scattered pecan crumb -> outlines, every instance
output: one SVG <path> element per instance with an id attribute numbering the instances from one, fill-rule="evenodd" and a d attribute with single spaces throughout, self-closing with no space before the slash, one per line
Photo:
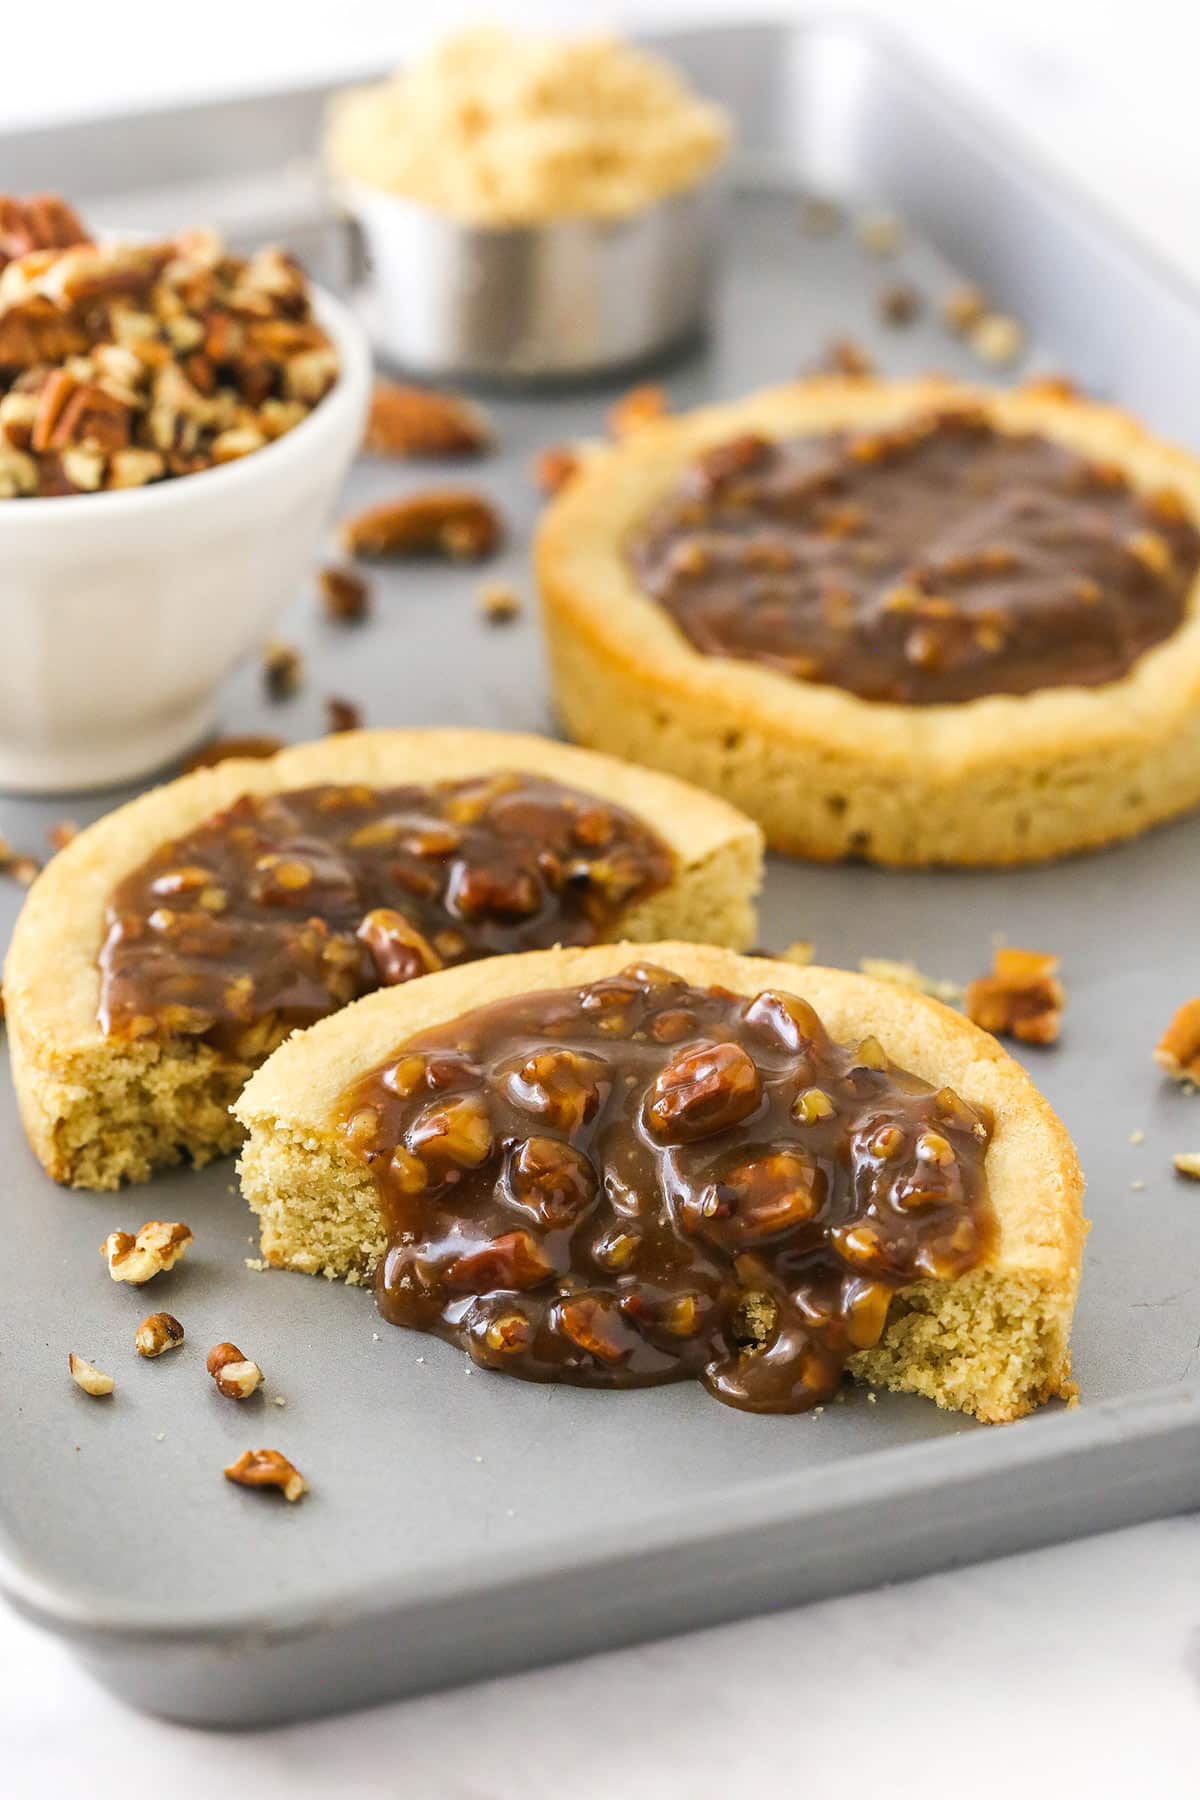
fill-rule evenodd
<path id="1" fill-rule="evenodd" d="M 114 1391 L 115 1381 L 113 1377 L 104 1373 L 93 1364 L 72 1351 L 69 1355 L 69 1368 L 72 1378 L 81 1389 L 90 1395 L 98 1397 L 109 1395 Z"/>
<path id="2" fill-rule="evenodd" d="M 34 857 L 16 852 L 4 837 L 0 833 L 0 875 L 14 880 L 20 885 L 26 887 L 30 885 L 40 871 L 40 864 Z"/>
<path id="3" fill-rule="evenodd" d="M 504 583 L 484 583 L 478 591 L 478 604 L 483 615 L 490 624 L 508 623 L 518 617 L 522 609 L 521 600 L 514 588 Z"/>
<path id="4" fill-rule="evenodd" d="M 1024 333 L 1016 320 L 1006 315 L 988 313 L 969 330 L 969 343 L 981 360 L 995 366 L 1012 362 L 1022 354 L 1024 347 Z"/>
<path id="5" fill-rule="evenodd" d="M 870 211 L 859 216 L 855 221 L 855 234 L 859 242 L 870 254 L 883 257 L 893 255 L 903 244 L 905 235 L 903 223 L 896 214 L 886 211 Z"/>
<path id="6" fill-rule="evenodd" d="M 899 327 L 907 326 L 918 317 L 922 309 L 922 299 L 917 289 L 908 283 L 892 283 L 880 290 L 877 303 L 880 316 L 885 323 Z"/>
<path id="7" fill-rule="evenodd" d="M 1176 1011 L 1156 1047 L 1154 1054 L 1155 1062 L 1174 1079 L 1181 1082 L 1200 1082 L 1200 996 L 1184 1002 Z"/>
<path id="8" fill-rule="evenodd" d="M 568 445 L 550 445 L 538 452 L 533 461 L 533 474 L 535 483 L 540 491 L 547 495 L 556 495 L 578 472 L 582 462 L 579 453 Z"/>
<path id="9" fill-rule="evenodd" d="M 811 371 L 816 374 L 836 374 L 855 379 L 871 377 L 875 371 L 874 361 L 862 346 L 848 336 L 830 341 Z"/>
<path id="10" fill-rule="evenodd" d="M 1007 1035 L 1028 1043 L 1047 1045 L 1057 1041 L 1066 993 L 1057 975 L 1060 960 L 1053 955 L 1012 947 L 1001 947 L 994 952 L 992 973 L 970 983 L 965 992 L 965 1009 L 970 1020 L 996 1035 Z"/>
<path id="11" fill-rule="evenodd" d="M 832 235 L 842 227 L 844 216 L 842 208 L 829 198 L 818 195 L 806 195 L 800 201 L 797 218 L 800 229 L 805 236 L 824 237 Z"/>
<path id="12" fill-rule="evenodd" d="M 888 981 L 938 999 L 947 1004 L 958 1004 L 963 998 L 963 987 L 953 982 L 925 975 L 912 961 L 869 957 L 862 957 L 859 963 L 860 970 L 872 978 Z"/>
<path id="13" fill-rule="evenodd" d="M 806 966 L 812 963 L 815 951 L 815 946 L 812 940 L 797 939 L 788 944 L 780 954 L 779 960 L 795 964 L 799 966 Z"/>
<path id="14" fill-rule="evenodd" d="M 487 418 L 478 406 L 458 395 L 444 390 L 426 389 L 380 380 L 373 387 L 364 448 L 377 454 L 401 457 L 449 457 L 476 454 L 491 446 L 492 434 Z"/>
<path id="15" fill-rule="evenodd" d="M 363 723 L 362 710 L 356 704 L 344 698 L 336 696 L 328 696 L 325 701 L 326 730 L 330 735 L 360 729 Z"/>
<path id="16" fill-rule="evenodd" d="M 159 1311 L 146 1316 L 136 1328 L 134 1340 L 137 1353 L 146 1358 L 155 1358 L 182 1343 L 185 1335 L 183 1326 L 174 1316 L 164 1311 Z"/>
<path id="17" fill-rule="evenodd" d="M 319 571 L 318 579 L 323 609 L 327 618 L 336 623 L 359 623 L 367 617 L 370 609 L 370 590 L 367 582 L 354 572 L 334 567 L 325 567 Z"/>
<path id="18" fill-rule="evenodd" d="M 1173 1164 L 1177 1172 L 1190 1178 L 1200 1180 L 1200 1152 L 1175 1153 L 1173 1157 Z"/>
<path id="19" fill-rule="evenodd" d="M 49 827 L 46 834 L 47 841 L 53 851 L 60 851 L 78 835 L 79 827 L 75 821 L 69 820 L 62 820 Z"/>
<path id="20" fill-rule="evenodd" d="M 340 536 L 344 548 L 354 556 L 385 558 L 440 554 L 455 560 L 480 560 L 494 551 L 504 534 L 499 512 L 485 496 L 470 490 L 428 489 L 378 504 L 351 516 L 341 525 Z"/>
<path id="21" fill-rule="evenodd" d="M 123 1231 L 113 1231 L 100 1246 L 101 1253 L 106 1259 L 112 1280 L 139 1285 L 172 1268 L 193 1240 L 193 1235 L 185 1223 L 154 1220 L 144 1224 L 135 1236 Z"/>
<path id="22" fill-rule="evenodd" d="M 986 298 L 981 290 L 972 284 L 963 284 L 951 290 L 942 303 L 942 318 L 947 328 L 956 334 L 963 334 L 979 323 L 988 311 Z"/>
<path id="23" fill-rule="evenodd" d="M 292 697 L 299 691 L 303 683 L 304 669 L 302 656 L 294 646 L 280 640 L 273 640 L 265 645 L 262 655 L 261 668 L 264 687 L 269 700 L 280 702 Z"/>
<path id="24" fill-rule="evenodd" d="M 609 435 L 618 440 L 625 438 L 665 415 L 668 409 L 665 390 L 658 384 L 646 384 L 631 389 L 612 406 L 607 414 L 606 423 Z"/>
<path id="25" fill-rule="evenodd" d="M 254 1451 L 248 1450 L 224 1469 L 224 1476 L 232 1482 L 250 1487 L 280 1487 L 285 1501 L 296 1502 L 309 1490 L 307 1482 L 291 1462 L 276 1449 L 261 1449 Z"/>
<path id="26" fill-rule="evenodd" d="M 206 1368 L 223 1397 L 238 1400 L 246 1399 L 256 1391 L 264 1378 L 261 1367 L 230 1342 L 224 1341 L 212 1347 L 206 1359 Z"/>
<path id="27" fill-rule="evenodd" d="M 266 759 L 275 755 L 285 747 L 284 740 L 268 735 L 249 734 L 240 736 L 234 735 L 209 741 L 190 754 L 182 763 L 182 773 L 189 773 L 197 769 L 213 767 L 226 760 L 238 758 L 255 759 Z"/>

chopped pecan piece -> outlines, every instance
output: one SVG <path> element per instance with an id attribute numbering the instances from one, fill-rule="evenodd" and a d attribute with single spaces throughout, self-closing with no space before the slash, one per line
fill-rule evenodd
<path id="1" fill-rule="evenodd" d="M 135 1236 L 123 1231 L 112 1231 L 100 1247 L 101 1253 L 106 1259 L 112 1280 L 139 1285 L 172 1268 L 193 1240 L 193 1235 L 185 1223 L 156 1221 L 145 1223 Z"/>
<path id="2" fill-rule="evenodd" d="M 318 577 L 323 609 L 326 617 L 335 623 L 359 623 L 367 617 L 370 607 L 370 592 L 367 582 L 360 576 L 350 571 L 333 567 L 324 567 Z"/>
<path id="3" fill-rule="evenodd" d="M 666 415 L 667 399 L 663 388 L 655 384 L 647 384 L 630 389 L 608 412 L 606 423 L 611 436 L 619 441 Z"/>
<path id="4" fill-rule="evenodd" d="M 500 516 L 490 501 L 472 490 L 432 489 L 406 495 L 368 508 L 343 522 L 340 535 L 344 548 L 352 555 L 377 558 L 440 555 L 456 560 L 481 560 L 495 550 L 504 534 Z"/>
<path id="5" fill-rule="evenodd" d="M 79 827 L 74 821 L 66 819 L 57 822 L 47 829 L 46 837 L 51 849 L 56 852 L 62 850 L 78 835 Z"/>
<path id="6" fill-rule="evenodd" d="M 817 374 L 825 373 L 841 375 L 853 379 L 861 379 L 869 377 L 875 373 L 875 364 L 868 352 L 852 338 L 844 337 L 830 341 L 812 371 Z"/>
<path id="7" fill-rule="evenodd" d="M 90 1395 L 97 1397 L 111 1395 L 115 1387 L 115 1381 L 113 1377 L 103 1372 L 93 1364 L 72 1351 L 69 1355 L 69 1369 L 72 1378 L 81 1389 Z"/>
<path id="8" fill-rule="evenodd" d="M 901 246 L 904 240 L 905 232 L 903 223 L 897 215 L 884 211 L 872 211 L 860 215 L 855 221 L 854 230 L 860 244 L 871 254 L 882 257 L 894 254 Z"/>
<path id="9" fill-rule="evenodd" d="M 223 1471 L 226 1478 L 234 1483 L 254 1488 L 276 1487 L 280 1489 L 286 1502 L 297 1502 L 308 1490 L 308 1483 L 291 1462 L 276 1449 L 247 1450 Z"/>
<path id="10" fill-rule="evenodd" d="M 919 292 L 908 283 L 892 283 L 881 289 L 878 298 L 878 310 L 883 321 L 890 325 L 901 327 L 908 325 L 920 314 L 922 302 Z"/>
<path id="11" fill-rule="evenodd" d="M 212 740 L 189 755 L 182 764 L 182 773 L 188 773 L 201 768 L 213 767 L 226 760 L 235 758 L 266 759 L 275 755 L 285 747 L 283 739 L 265 735 L 232 736 Z"/>
<path id="12" fill-rule="evenodd" d="M 521 611 L 521 600 L 515 589 L 505 583 L 485 583 L 479 590 L 478 598 L 480 610 L 487 621 L 493 624 L 508 623 L 518 617 Z"/>
<path id="13" fill-rule="evenodd" d="M 1174 1080 L 1200 1085 L 1200 996 L 1184 1002 L 1177 1010 L 1163 1034 L 1154 1052 L 1155 1060 Z"/>
<path id="14" fill-rule="evenodd" d="M 29 886 L 39 873 L 40 865 L 34 857 L 17 853 L 0 833 L 0 876 L 6 876 L 22 886 Z"/>
<path id="15" fill-rule="evenodd" d="M 533 462 L 533 473 L 535 482 L 540 491 L 547 495 L 555 495 L 578 473 L 581 461 L 578 451 L 567 445 L 551 445 L 538 452 Z"/>
<path id="16" fill-rule="evenodd" d="M 335 696 L 328 696 L 325 701 L 325 710 L 327 733 L 336 734 L 360 729 L 363 723 L 363 717 L 361 708 L 346 698 Z"/>
<path id="17" fill-rule="evenodd" d="M 1057 976 L 1059 960 L 1056 956 L 1013 947 L 997 948 L 991 975 L 975 979 L 965 990 L 965 1009 L 970 1020 L 997 1035 L 1011 1036 L 1028 1043 L 1047 1045 L 1057 1041 L 1066 992 Z"/>
<path id="18" fill-rule="evenodd" d="M 241 1401 L 251 1396 L 263 1382 L 263 1371 L 257 1363 L 247 1357 L 232 1342 L 224 1341 L 211 1348 L 206 1360 L 206 1368 L 223 1397 Z"/>
<path id="19" fill-rule="evenodd" d="M 303 657 L 294 646 L 281 641 L 272 641 L 264 647 L 261 666 L 264 687 L 269 698 L 277 702 L 293 697 L 302 687 L 304 675 Z"/>
<path id="20" fill-rule="evenodd" d="M 942 317 L 948 328 L 956 334 L 966 333 L 978 323 L 988 311 L 986 298 L 979 288 L 970 284 L 963 284 L 952 290 L 942 303 Z"/>
<path id="21" fill-rule="evenodd" d="M 163 1310 L 146 1316 L 136 1328 L 134 1342 L 138 1354 L 146 1358 L 155 1358 L 182 1343 L 185 1335 L 183 1325 L 173 1316 Z"/>
<path id="22" fill-rule="evenodd" d="M 490 446 L 493 437 L 487 419 L 479 408 L 459 395 L 447 391 L 419 388 L 382 380 L 374 384 L 365 439 L 365 449 L 378 454 L 401 457 L 449 457 L 479 453 Z"/>
<path id="23" fill-rule="evenodd" d="M 982 361 L 994 365 L 1006 364 L 1015 360 L 1023 353 L 1025 342 L 1024 333 L 1019 323 L 1007 315 L 987 313 L 970 329 L 968 335 L 971 347 Z"/>

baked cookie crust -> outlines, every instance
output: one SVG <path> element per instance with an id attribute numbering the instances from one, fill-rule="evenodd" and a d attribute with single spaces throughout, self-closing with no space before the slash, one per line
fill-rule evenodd
<path id="1" fill-rule="evenodd" d="M 1067 1131 L 1021 1067 L 987 1034 L 936 1001 L 859 974 L 746 958 L 709 946 L 664 941 L 638 950 L 620 944 L 510 956 L 440 972 L 406 987 L 378 991 L 285 1042 L 252 1078 L 234 1108 L 248 1135 L 239 1165 L 243 1193 L 259 1217 L 263 1256 L 274 1265 L 359 1282 L 370 1274 L 386 1246 L 375 1186 L 367 1169 L 344 1150 L 333 1123 L 343 1090 L 415 1036 L 488 1002 L 538 990 L 581 985 L 614 973 L 636 958 L 650 960 L 700 985 L 717 983 L 748 996 L 770 987 L 798 994 L 814 1006 L 833 1039 L 850 1042 L 870 1031 L 895 1062 L 934 1085 L 950 1084 L 966 1101 L 990 1108 L 995 1124 L 985 1163 L 995 1230 L 985 1259 L 955 1282 L 924 1281 L 897 1294 L 880 1344 L 852 1358 L 852 1373 L 867 1384 L 920 1393 L 943 1405 L 993 1422 L 1017 1418 L 1049 1398 L 1071 1395 L 1069 1339 L 1085 1234 L 1080 1168 Z"/>
<path id="2" fill-rule="evenodd" d="M 827 861 L 852 856 L 891 865 L 1009 865 L 1046 859 L 1118 841 L 1200 804 L 1200 583 L 1193 584 L 1181 626 L 1118 680 L 1096 687 L 1063 687 L 921 707 L 873 701 L 747 662 L 698 653 L 663 609 L 639 588 L 624 555 L 625 540 L 672 488 L 696 454 L 748 432 L 778 438 L 892 424 L 957 405 L 980 410 L 997 430 L 1037 432 L 1096 462 L 1114 463 L 1137 490 L 1175 489 L 1191 517 L 1200 522 L 1200 461 L 1154 438 L 1124 412 L 1076 397 L 1063 383 L 1047 382 L 1004 393 L 933 378 L 897 382 L 821 377 L 648 426 L 612 450 L 596 453 L 547 511 L 538 536 L 536 561 L 556 704 L 565 728 L 580 742 L 622 753 L 717 792 L 760 822 L 772 848 Z"/>
<path id="3" fill-rule="evenodd" d="M 4 971 L 8 1043 L 22 1119 L 34 1151 L 52 1178 L 77 1187 L 107 1189 L 148 1178 L 154 1169 L 189 1158 L 198 1164 L 236 1149 L 242 1133 L 229 1109 L 252 1069 L 205 1044 L 180 1038 L 129 1041 L 105 1036 L 97 1022 L 106 905 L 115 886 L 163 843 L 194 828 L 244 794 L 266 794 L 327 782 L 426 783 L 511 770 L 545 776 L 627 808 L 658 833 L 676 857 L 675 880 L 625 910 L 617 924 L 623 938 L 652 939 L 671 932 L 742 948 L 753 940 L 763 844 L 758 828 L 727 805 L 675 780 L 529 734 L 430 729 L 344 733 L 287 750 L 268 760 L 230 760 L 151 790 L 84 831 L 56 856 L 31 888 L 15 930 Z"/>

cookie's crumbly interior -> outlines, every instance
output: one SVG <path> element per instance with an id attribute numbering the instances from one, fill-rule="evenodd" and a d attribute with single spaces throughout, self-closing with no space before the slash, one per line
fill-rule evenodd
<path id="1" fill-rule="evenodd" d="M 962 1411 L 990 1423 L 1020 1418 L 1050 1398 L 1073 1396 L 1068 1341 L 1070 1314 L 1060 1291 L 1033 1278 L 996 1273 L 984 1266 L 953 1282 L 925 1281 L 897 1294 L 881 1342 L 849 1360 L 850 1373 L 869 1386 L 920 1394 L 944 1409 Z M 273 1120 L 254 1125 L 238 1166 L 244 1195 L 260 1221 L 262 1254 L 273 1265 L 358 1284 L 369 1278 L 387 1243 L 374 1185 L 367 1168 L 349 1158 L 333 1136 L 300 1131 Z"/>
<path id="2" fill-rule="evenodd" d="M 24 1055 L 12 1057 L 22 1112 L 36 1152 L 53 1178 L 81 1188 L 105 1190 L 148 1179 L 155 1170 L 187 1159 L 199 1165 L 236 1150 L 244 1134 L 229 1110 L 252 1071 L 252 1065 L 223 1057 L 207 1045 L 180 1038 L 156 1042 L 98 1038 L 78 1047 L 29 1044 Z M 680 869 L 674 882 L 627 911 L 614 935 L 636 941 L 678 936 L 742 949 L 752 940 L 755 918 L 753 900 L 758 871 L 757 844 L 743 839 L 722 847 L 698 864 Z M 19 1015 L 8 1021 L 14 1040 L 21 1032 Z"/>

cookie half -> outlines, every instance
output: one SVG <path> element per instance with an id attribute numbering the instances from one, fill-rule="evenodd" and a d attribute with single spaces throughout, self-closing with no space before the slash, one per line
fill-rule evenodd
<path id="1" fill-rule="evenodd" d="M 111 1188 L 186 1157 L 198 1163 L 236 1148 L 242 1132 L 228 1109 L 250 1073 L 288 1032 L 377 987 L 480 956 L 552 944 L 682 934 L 741 947 L 753 938 L 762 845 L 759 829 L 727 805 L 671 779 L 532 736 L 463 729 L 343 733 L 262 761 L 227 761 L 149 792 L 81 833 L 53 859 L 31 889 L 13 935 L 4 974 L 8 1042 L 22 1117 L 34 1150 L 53 1178 L 80 1187 Z"/>
<path id="2" fill-rule="evenodd" d="M 647 426 L 614 449 L 596 454 L 549 508 L 538 537 L 537 564 L 557 709 L 573 737 L 696 781 L 758 819 L 774 848 L 815 858 L 861 857 L 887 864 L 1011 864 L 1053 857 L 1122 839 L 1200 803 L 1200 464 L 1115 409 L 1081 399 L 1060 382 L 1004 393 L 933 379 L 902 381 L 820 378 Z"/>
<path id="3" fill-rule="evenodd" d="M 626 1387 L 697 1374 L 719 1398 L 760 1411 L 796 1411 L 827 1398 L 843 1372 L 991 1420 L 1009 1420 L 1070 1389 L 1069 1337 L 1085 1230 L 1080 1169 L 1067 1132 L 1022 1068 L 989 1036 L 940 1003 L 855 973 L 777 963 L 691 943 L 544 951 L 446 971 L 410 987 L 376 993 L 286 1042 L 252 1078 L 235 1108 L 249 1135 L 239 1165 L 244 1194 L 260 1220 L 263 1255 L 274 1265 L 360 1281 L 376 1273 L 384 1313 L 461 1343 L 480 1364 L 537 1379 Z"/>

